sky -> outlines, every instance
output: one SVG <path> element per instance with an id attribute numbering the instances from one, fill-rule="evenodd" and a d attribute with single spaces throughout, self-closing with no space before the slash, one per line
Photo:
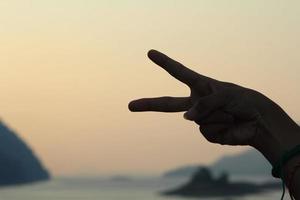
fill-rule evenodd
<path id="1" fill-rule="evenodd" d="M 71 175 L 151 174 L 158 174 L 175 167 L 190 164 L 208 164 L 225 155 L 244 151 L 247 147 L 233 147 L 210 144 L 204 139 L 196 125 L 183 119 L 183 113 L 130 113 L 126 107 L 130 100 L 142 97 L 163 96 L 182 96 L 189 95 L 188 88 L 170 76 L 159 67 L 149 61 L 146 55 L 149 49 L 156 49 L 163 52 L 201 74 L 225 81 L 232 82 L 261 91 L 284 108 L 295 121 L 300 121 L 300 86 L 299 82 L 300 64 L 300 9 L 300 1 L 266 0 L 241 1 L 237 0 L 226 1 L 220 0 L 151 0 L 20 0 L 0 1 L 0 117 L 28 143 L 50 171 L 56 176 Z"/>

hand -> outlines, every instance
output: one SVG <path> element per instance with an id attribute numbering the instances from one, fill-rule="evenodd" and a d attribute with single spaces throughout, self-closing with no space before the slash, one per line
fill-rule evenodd
<path id="1" fill-rule="evenodd" d="M 185 111 L 184 116 L 186 119 L 194 121 L 200 126 L 200 131 L 207 140 L 214 143 L 233 145 L 250 145 L 261 151 L 271 163 L 275 162 L 280 156 L 282 152 L 294 144 L 294 139 L 296 136 L 299 143 L 299 128 L 286 114 L 278 105 L 259 92 L 231 83 L 219 81 L 199 74 L 191 70 L 174 60 L 155 50 L 150 50 L 147 55 L 152 61 L 163 68 L 171 75 L 188 86 L 191 92 L 190 97 L 169 97 L 147 98 L 137 100 L 130 102 L 129 109 L 136 112 L 147 111 L 170 112 L 180 112 Z M 279 131 L 290 132 L 290 139 L 285 139 L 284 133 Z"/>

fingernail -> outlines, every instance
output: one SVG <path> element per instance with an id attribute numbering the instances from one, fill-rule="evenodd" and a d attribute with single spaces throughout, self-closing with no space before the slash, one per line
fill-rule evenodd
<path id="1" fill-rule="evenodd" d="M 190 117 L 188 112 L 185 112 L 183 116 L 184 118 L 185 119 L 191 121 L 192 119 Z"/>
<path id="2" fill-rule="evenodd" d="M 184 118 L 184 119 L 188 120 L 188 119 L 186 115 L 186 114 L 185 112 L 183 116 Z"/>
<path id="3" fill-rule="evenodd" d="M 133 112 L 134 110 L 135 112 L 135 107 L 134 103 L 136 102 L 132 101 L 128 104 L 128 109 Z"/>

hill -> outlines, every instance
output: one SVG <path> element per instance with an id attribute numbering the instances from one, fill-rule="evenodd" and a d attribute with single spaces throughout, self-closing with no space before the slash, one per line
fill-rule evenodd
<path id="1" fill-rule="evenodd" d="M 17 134 L 7 127 L 4 123 L 0 121 L 0 186 L 6 185 L 19 184 L 27 183 L 49 179 L 50 176 L 47 170 L 43 167 L 41 163 L 38 159 L 34 154 L 30 148 L 21 138 L 17 136 Z"/>
<path id="2" fill-rule="evenodd" d="M 227 197 L 251 195 L 259 193 L 268 192 L 274 190 L 280 190 L 282 186 L 280 182 L 281 181 L 273 182 L 253 183 L 245 181 L 234 181 L 236 182 L 229 181 L 229 176 L 227 173 L 223 173 L 218 177 L 214 177 L 211 172 L 208 168 L 203 167 L 198 169 L 188 182 L 174 189 L 169 190 L 161 193 L 164 195 L 173 195 L 191 197 Z"/>
<path id="3" fill-rule="evenodd" d="M 219 174 L 225 171 L 232 175 L 256 175 L 269 176 L 271 173 L 271 166 L 268 162 L 259 152 L 254 149 L 251 149 L 236 155 L 225 156 L 215 162 L 211 165 L 206 167 L 211 169 L 214 174 Z M 195 165 L 193 166 L 183 166 L 166 172 L 163 176 L 168 177 L 189 177 L 197 171 L 199 167 L 204 167 L 200 165 Z"/>
<path id="4" fill-rule="evenodd" d="M 251 149 L 251 150 L 246 151 L 236 155 L 226 156 L 225 156 L 218 160 L 210 166 L 210 169 L 215 172 L 218 173 L 225 171 L 232 175 L 263 175 L 267 176 L 271 175 L 271 170 L 272 168 L 270 164 L 263 156 L 263 155 L 256 150 L 255 149 Z"/>

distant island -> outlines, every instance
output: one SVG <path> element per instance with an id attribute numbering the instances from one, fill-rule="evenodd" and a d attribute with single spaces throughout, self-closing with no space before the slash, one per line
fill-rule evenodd
<path id="1" fill-rule="evenodd" d="M 211 173 L 209 169 L 204 167 L 200 167 L 194 174 L 189 182 L 175 189 L 163 192 L 161 193 L 164 195 L 175 195 L 189 197 L 214 197 L 237 196 L 242 196 L 252 194 L 265 192 L 267 191 L 281 189 L 281 185 L 280 182 L 269 182 L 258 184 L 247 182 L 240 181 L 238 182 L 229 182 L 227 173 L 222 173 L 218 178 L 214 178 Z"/>
<path id="2" fill-rule="evenodd" d="M 132 181 L 132 178 L 128 177 L 130 176 L 121 175 L 117 175 L 110 178 L 111 181 L 120 182 L 127 182 Z"/>
<path id="3" fill-rule="evenodd" d="M 33 182 L 38 181 L 46 180 L 50 178 L 49 172 L 45 168 L 34 154 L 28 145 L 25 144 L 19 136 L 10 129 L 2 122 L 0 120 L 0 186 L 29 183 Z"/>
<path id="4" fill-rule="evenodd" d="M 251 149 L 236 155 L 226 156 L 223 157 L 211 165 L 207 166 L 199 165 L 184 166 L 169 171 L 162 175 L 165 177 L 190 177 L 201 167 L 209 167 L 213 174 L 219 174 L 223 171 L 225 171 L 232 175 L 245 175 L 271 176 L 271 166 L 268 162 L 260 153 L 253 149 Z"/>

